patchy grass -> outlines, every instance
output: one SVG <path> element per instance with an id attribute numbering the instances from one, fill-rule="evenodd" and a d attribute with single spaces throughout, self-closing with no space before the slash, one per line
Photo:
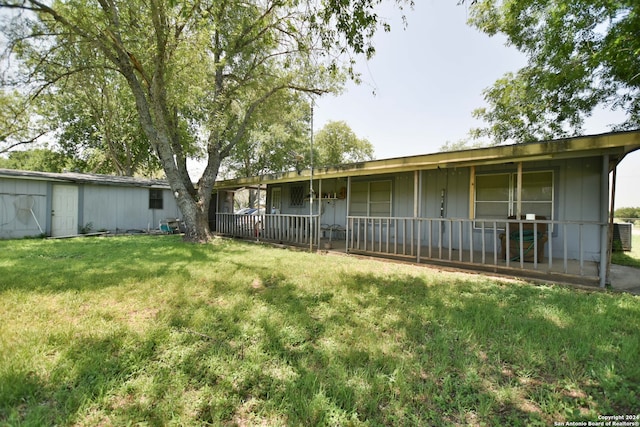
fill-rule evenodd
<path id="1" fill-rule="evenodd" d="M 207 245 L 184 244 L 175 236 L 0 241 L 0 313 L 0 425 L 378 425 L 547 425 L 563 421 L 597 421 L 598 415 L 640 413 L 640 298 L 631 295 L 580 291 L 558 286 L 535 286 L 479 276 L 383 262 L 297 252 L 221 239 Z"/>
<path id="2" fill-rule="evenodd" d="M 640 268 L 640 234 L 634 233 L 632 236 L 632 242 L 631 251 L 616 251 L 612 252 L 611 261 L 614 264 L 629 266 L 637 268 Z"/>

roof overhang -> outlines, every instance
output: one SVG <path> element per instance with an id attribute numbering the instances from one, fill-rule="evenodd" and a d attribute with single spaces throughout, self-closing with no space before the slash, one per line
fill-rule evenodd
<path id="1" fill-rule="evenodd" d="M 620 132 L 568 138 L 548 141 L 517 144 L 403 157 L 348 164 L 326 168 L 313 168 L 313 179 L 340 178 L 406 172 L 420 170 L 442 169 L 485 165 L 591 157 L 608 154 L 613 164 L 619 161 L 627 154 L 640 148 L 640 130 Z M 215 189 L 222 189 L 310 180 L 312 171 L 308 169 L 299 172 L 293 171 L 220 181 L 216 182 Z"/>

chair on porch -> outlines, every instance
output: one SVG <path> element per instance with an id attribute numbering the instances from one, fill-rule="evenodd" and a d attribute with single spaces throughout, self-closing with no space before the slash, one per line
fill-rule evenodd
<path id="1" fill-rule="evenodd" d="M 538 223 L 534 233 L 534 222 L 524 222 L 522 225 L 522 242 L 520 242 L 520 231 L 519 224 L 510 224 L 509 231 L 509 261 L 520 261 L 520 248 L 522 245 L 523 253 L 524 262 L 534 262 L 535 249 L 537 239 L 537 261 L 542 262 L 544 255 L 544 248 L 548 239 L 547 232 L 547 223 Z M 506 233 L 501 233 L 499 237 L 501 241 L 501 258 L 506 260 Z M 535 220 L 545 220 L 546 216 L 536 216 Z M 509 216 L 508 219 L 516 219 L 516 216 Z M 524 215 L 520 219 L 527 219 Z"/>

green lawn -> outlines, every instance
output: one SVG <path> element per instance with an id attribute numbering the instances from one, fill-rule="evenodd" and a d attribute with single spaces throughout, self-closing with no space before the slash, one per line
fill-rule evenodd
<path id="1" fill-rule="evenodd" d="M 612 252 L 611 262 L 614 264 L 624 265 L 633 267 L 640 268 L 640 234 L 633 234 L 632 237 L 631 247 L 632 251 L 616 251 Z"/>
<path id="2" fill-rule="evenodd" d="M 146 236 L 49 240 L 0 240 L 0 425 L 354 425 L 549 425 L 563 421 L 598 421 L 598 416 L 640 413 L 640 297 L 617 293 L 587 292 L 559 286 L 534 286 L 518 282 L 344 256 L 311 254 L 219 239 L 208 245 L 183 244 L 178 236 Z"/>

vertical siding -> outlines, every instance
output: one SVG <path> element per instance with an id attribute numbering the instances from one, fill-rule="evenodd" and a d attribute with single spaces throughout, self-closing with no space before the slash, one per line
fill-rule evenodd
<path id="1" fill-rule="evenodd" d="M 175 198 L 170 190 L 163 190 L 163 209 L 149 209 L 149 189 L 140 187 L 128 187 L 85 185 L 84 192 L 84 202 L 83 211 L 84 225 L 91 223 L 92 230 L 108 230 L 112 232 L 122 232 L 128 230 L 138 230 L 157 229 L 161 220 L 167 218 L 180 218 L 180 213 Z"/>
<path id="2" fill-rule="evenodd" d="M 558 184 L 559 190 L 556 195 L 557 215 L 559 220 L 566 220 L 599 221 L 600 205 L 608 201 L 600 201 L 601 175 L 601 158 L 595 158 L 576 159 L 566 160 L 560 164 Z M 582 243 L 587 257 L 590 259 L 599 257 L 599 231 L 595 232 L 594 229 L 586 230 Z M 569 246 L 569 257 L 577 256 L 579 242 L 577 238 Z M 562 247 L 554 246 L 553 250 L 561 251 Z M 559 229 L 555 232 L 562 236 L 563 230 Z"/>
<path id="3" fill-rule="evenodd" d="M 41 234 L 38 223 L 46 233 L 47 215 L 47 186 L 46 182 L 41 181 L 18 179 L 0 179 L 0 238 L 20 238 L 28 236 L 37 236 Z M 25 198 L 30 198 L 33 202 L 33 212 L 37 220 L 37 224 L 30 211 L 23 210 L 19 212 L 18 206 L 24 202 Z"/>
<path id="4" fill-rule="evenodd" d="M 399 174 L 395 177 L 393 185 L 392 198 L 393 204 L 392 215 L 396 217 L 414 217 L 414 174 L 410 172 L 411 173 L 405 173 Z"/>

